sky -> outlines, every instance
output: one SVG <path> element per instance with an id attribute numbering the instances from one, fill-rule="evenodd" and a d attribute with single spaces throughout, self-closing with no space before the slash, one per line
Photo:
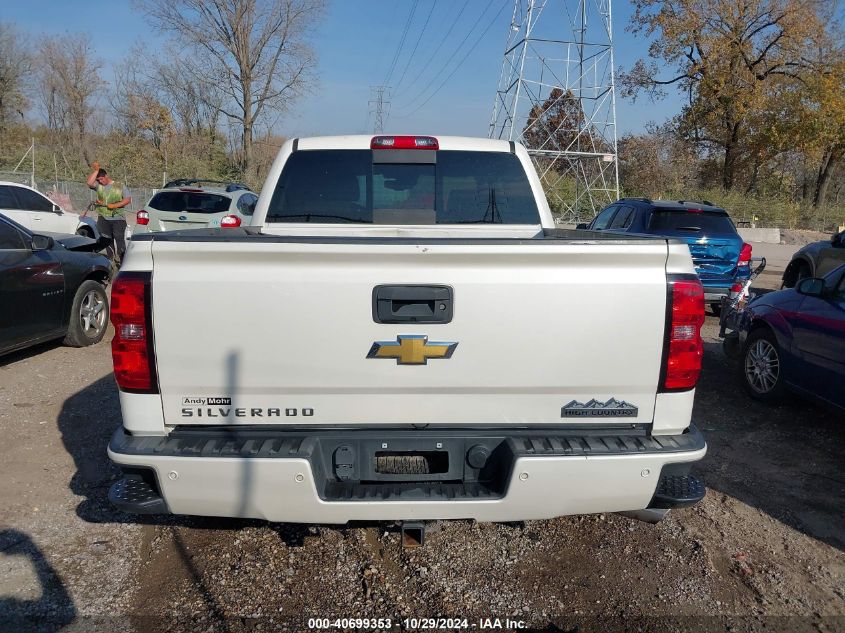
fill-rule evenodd
<path id="1" fill-rule="evenodd" d="M 486 136 L 501 68 L 514 0 L 328 0 L 324 17 L 314 26 L 311 44 L 317 56 L 316 80 L 309 90 L 289 111 L 273 117 L 275 133 L 289 137 L 331 134 L 372 132 L 373 122 L 370 112 L 371 87 L 384 83 L 392 66 L 389 116 L 385 124 L 385 132 L 423 133 Z M 120 63 L 136 43 L 154 54 L 165 42 L 132 7 L 128 0 L 1 0 L 0 20 L 14 23 L 33 40 L 83 31 L 91 34 L 98 55 L 105 63 L 104 78 L 112 79 L 112 67 Z M 619 134 L 642 132 L 649 121 L 661 123 L 679 111 L 682 97 L 674 93 L 656 103 L 643 96 L 634 103 L 617 97 L 617 123 Z M 614 0 L 613 13 L 615 67 L 628 67 L 647 52 L 648 42 L 626 30 L 632 10 L 629 0 Z M 408 18 L 416 5 L 400 54 L 396 56 Z M 554 27 L 553 16 L 544 17 L 546 28 Z M 555 0 L 573 5 L 577 0 Z"/>

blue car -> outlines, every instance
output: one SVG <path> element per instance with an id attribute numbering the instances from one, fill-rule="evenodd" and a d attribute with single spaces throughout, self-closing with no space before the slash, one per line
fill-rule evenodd
<path id="1" fill-rule="evenodd" d="M 743 241 L 726 211 L 707 202 L 675 201 L 653 201 L 647 198 L 623 198 L 604 209 L 588 224 L 579 224 L 577 228 L 590 230 L 634 233 L 681 239 L 688 244 L 696 270 L 704 288 L 705 302 L 710 304 L 716 315 L 720 310 L 722 297 L 729 297 L 732 285 L 740 284 L 749 277 L 752 246 Z"/>
<path id="2" fill-rule="evenodd" d="M 799 281 L 795 288 L 766 293 L 751 300 L 745 308 L 735 313 L 726 314 L 727 327 L 735 331 L 725 339 L 725 351 L 730 356 L 739 356 L 743 383 L 751 396 L 759 400 L 772 402 L 782 398 L 788 389 L 819 402 L 845 411 L 845 265 L 841 265 L 823 278 L 807 278 Z"/>

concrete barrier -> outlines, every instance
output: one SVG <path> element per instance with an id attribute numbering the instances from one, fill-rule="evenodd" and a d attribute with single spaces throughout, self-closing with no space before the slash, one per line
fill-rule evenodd
<path id="1" fill-rule="evenodd" d="M 747 242 L 758 242 L 774 244 L 780 244 L 781 238 L 780 229 L 776 228 L 738 228 L 737 230 L 740 236 Z"/>

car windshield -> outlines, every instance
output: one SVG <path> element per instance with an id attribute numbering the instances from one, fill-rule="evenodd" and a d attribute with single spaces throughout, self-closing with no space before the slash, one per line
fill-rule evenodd
<path id="1" fill-rule="evenodd" d="M 402 163 L 403 154 L 386 150 L 376 153 L 370 150 L 303 150 L 294 153 L 287 161 L 270 202 L 267 222 L 361 223 L 384 224 L 472 224 L 478 223 L 539 224 L 539 212 L 525 172 L 516 155 L 510 153 L 458 151 L 427 151 Z"/>
<path id="2" fill-rule="evenodd" d="M 674 209 L 672 210 L 657 210 L 653 212 L 649 229 L 653 231 L 671 231 L 697 233 L 712 235 L 722 234 L 727 235 L 736 235 L 736 230 L 728 215 L 724 212 L 715 212 L 693 211 L 685 209 Z"/>
<path id="3" fill-rule="evenodd" d="M 181 191 L 168 191 L 155 194 L 147 206 L 160 211 L 171 212 L 212 213 L 219 213 L 229 211 L 231 199 L 222 195 L 206 193 Z"/>

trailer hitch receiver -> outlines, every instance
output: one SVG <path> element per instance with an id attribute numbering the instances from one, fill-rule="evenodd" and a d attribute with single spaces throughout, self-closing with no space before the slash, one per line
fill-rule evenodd
<path id="1" fill-rule="evenodd" d="M 425 530 L 425 525 L 423 522 L 411 521 L 407 521 L 401 523 L 401 542 L 403 548 L 411 549 L 420 547 L 424 544 Z"/>

